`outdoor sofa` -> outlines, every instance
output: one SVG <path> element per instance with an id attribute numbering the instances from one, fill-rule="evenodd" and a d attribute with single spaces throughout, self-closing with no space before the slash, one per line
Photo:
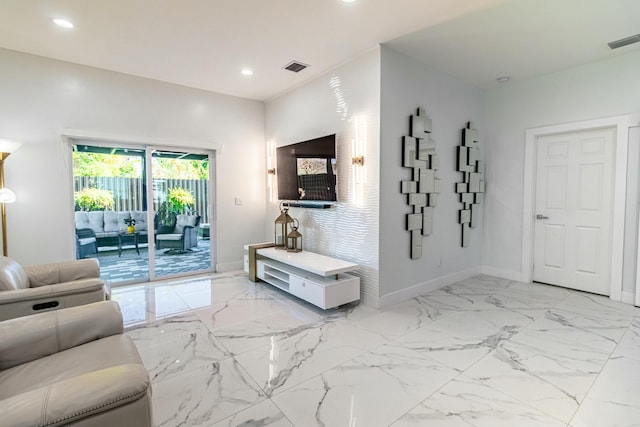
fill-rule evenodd
<path id="1" fill-rule="evenodd" d="M 147 211 L 105 211 L 75 211 L 75 224 L 79 259 L 96 252 L 98 247 L 111 246 L 118 246 L 118 233 L 126 231 L 127 227 L 124 220 L 130 216 L 136 221 L 135 226 L 136 232 L 139 232 L 139 243 L 148 243 L 148 234 Z M 84 247 L 89 244 L 92 238 L 95 238 L 96 251 L 92 252 L 90 246 Z"/>

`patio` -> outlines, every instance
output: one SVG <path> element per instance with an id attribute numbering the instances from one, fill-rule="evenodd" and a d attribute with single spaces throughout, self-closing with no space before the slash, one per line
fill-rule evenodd
<path id="1" fill-rule="evenodd" d="M 148 281 L 148 244 L 141 244 L 139 248 L 139 256 L 134 246 L 123 246 L 120 258 L 117 247 L 108 247 L 100 248 L 97 257 L 100 263 L 101 278 L 115 283 L 134 280 Z M 155 271 L 156 277 L 164 277 L 184 273 L 207 270 L 211 267 L 210 244 L 208 240 L 198 240 L 198 246 L 191 251 L 179 254 L 166 254 L 167 249 L 155 250 Z"/>

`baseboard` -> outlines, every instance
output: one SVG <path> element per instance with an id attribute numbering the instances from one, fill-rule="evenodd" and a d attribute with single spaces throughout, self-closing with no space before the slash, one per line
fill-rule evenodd
<path id="1" fill-rule="evenodd" d="M 244 264 L 243 260 L 227 263 L 221 263 L 216 265 L 216 272 L 227 272 L 237 270 L 243 270 L 244 266 Z"/>
<path id="2" fill-rule="evenodd" d="M 417 285 L 384 295 L 379 298 L 379 308 L 383 308 L 398 303 L 405 301 L 418 296 L 444 287 L 480 274 L 482 271 L 481 267 L 476 267 L 443 276 Z"/>
<path id="3" fill-rule="evenodd" d="M 379 308 L 379 306 L 380 300 L 378 296 L 362 292 L 361 293 L 360 303 L 374 308 Z"/>
<path id="4" fill-rule="evenodd" d="M 628 292 L 622 291 L 621 294 L 621 302 L 633 305 L 635 304 L 635 294 L 632 292 Z"/>
<path id="5" fill-rule="evenodd" d="M 488 275 L 506 279 L 511 280 L 524 282 L 523 274 L 519 272 L 514 271 L 497 269 L 492 267 L 486 266 L 482 266 L 482 273 Z M 610 298 L 613 300 L 618 301 L 625 303 L 635 305 L 635 294 L 632 292 L 624 292 L 624 291 L 619 294 L 620 300 L 616 299 L 616 295 L 611 294 Z"/>
<path id="6" fill-rule="evenodd" d="M 487 266 L 482 266 L 481 270 L 483 274 L 497 277 L 502 278 L 509 280 L 525 282 L 522 271 L 520 272 L 509 270 L 498 269 L 493 267 Z"/>

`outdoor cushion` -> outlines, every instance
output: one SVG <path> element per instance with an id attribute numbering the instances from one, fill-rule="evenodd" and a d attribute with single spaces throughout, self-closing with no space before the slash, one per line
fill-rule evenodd
<path id="1" fill-rule="evenodd" d="M 157 241 L 158 240 L 173 240 L 178 241 L 182 239 L 183 238 L 182 234 L 160 234 L 156 236 Z"/>
<path id="2" fill-rule="evenodd" d="M 78 239 L 78 243 L 82 246 L 95 242 L 96 242 L 96 238 L 92 237 L 88 237 L 90 238 L 82 238 Z"/>
<path id="3" fill-rule="evenodd" d="M 196 224 L 198 216 L 194 215 L 177 215 L 176 220 L 176 225 L 174 231 L 175 233 L 182 234 L 183 230 L 185 226 L 190 226 L 194 227 Z"/>
<path id="4" fill-rule="evenodd" d="M 104 211 L 93 211 L 89 212 L 83 211 L 75 211 L 75 219 L 76 229 L 81 229 L 88 228 L 92 230 L 96 233 L 104 232 L 103 221 L 104 215 Z"/>
<path id="5" fill-rule="evenodd" d="M 111 236 L 125 230 L 127 226 L 124 220 L 130 216 L 136 221 L 135 227 L 137 231 L 147 231 L 149 228 L 147 222 L 147 211 L 93 211 L 89 212 L 83 211 L 75 211 L 75 221 L 76 229 L 81 229 L 88 228 L 94 231 L 97 237 L 102 237 L 106 235 Z"/>
<path id="6" fill-rule="evenodd" d="M 77 211 L 73 214 L 75 215 L 75 220 L 76 228 L 79 229 L 87 228 L 91 228 L 90 225 L 89 221 L 88 212 L 82 211 Z"/>
<path id="7" fill-rule="evenodd" d="M 124 221 L 124 219 L 129 217 L 129 211 L 104 211 L 104 232 L 119 232 L 126 229 L 127 225 Z"/>
<path id="8" fill-rule="evenodd" d="M 136 231 L 146 231 L 148 230 L 147 219 L 147 212 L 143 211 L 131 211 L 131 217 L 136 220 L 135 227 Z"/>

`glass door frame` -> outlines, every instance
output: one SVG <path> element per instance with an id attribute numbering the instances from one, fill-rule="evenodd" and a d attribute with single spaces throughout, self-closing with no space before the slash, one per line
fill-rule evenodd
<path id="1" fill-rule="evenodd" d="M 148 236 L 148 274 L 146 282 L 142 280 L 134 279 L 112 282 L 112 287 L 125 286 L 138 283 L 152 282 L 156 280 L 168 280 L 181 277 L 215 273 L 217 265 L 217 207 L 216 153 L 216 149 L 207 149 L 166 145 L 154 143 L 136 142 L 136 138 L 126 139 L 121 140 L 116 137 L 94 137 L 87 135 L 62 134 L 62 140 L 67 143 L 69 154 L 69 170 L 71 198 L 73 202 L 73 167 L 72 154 L 74 145 L 85 145 L 138 150 L 145 150 L 145 164 L 144 173 L 147 203 L 147 221 L 149 225 Z M 167 151 L 166 150 L 207 155 L 209 160 L 208 208 L 208 215 L 210 227 L 209 234 L 210 264 L 209 268 L 190 272 L 180 273 L 158 277 L 155 276 L 155 238 L 154 221 L 155 211 L 153 203 L 152 154 L 154 150 Z"/>
<path id="2" fill-rule="evenodd" d="M 173 151 L 207 155 L 209 160 L 208 193 L 208 215 L 210 227 L 209 233 L 210 265 L 210 269 L 156 277 L 155 272 L 155 251 L 149 251 L 149 281 L 170 279 L 192 275 L 216 273 L 217 245 L 217 238 L 211 236 L 217 236 L 216 229 L 216 189 L 217 183 L 215 179 L 215 166 L 216 154 L 215 150 L 210 150 L 176 146 L 154 145 L 145 145 L 146 167 L 146 182 L 151 185 L 146 185 L 147 197 L 150 207 L 147 211 L 149 225 L 153 223 L 155 212 L 153 205 L 153 172 L 152 159 L 154 151 Z M 155 230 L 151 229 L 150 241 L 155 242 Z"/>

